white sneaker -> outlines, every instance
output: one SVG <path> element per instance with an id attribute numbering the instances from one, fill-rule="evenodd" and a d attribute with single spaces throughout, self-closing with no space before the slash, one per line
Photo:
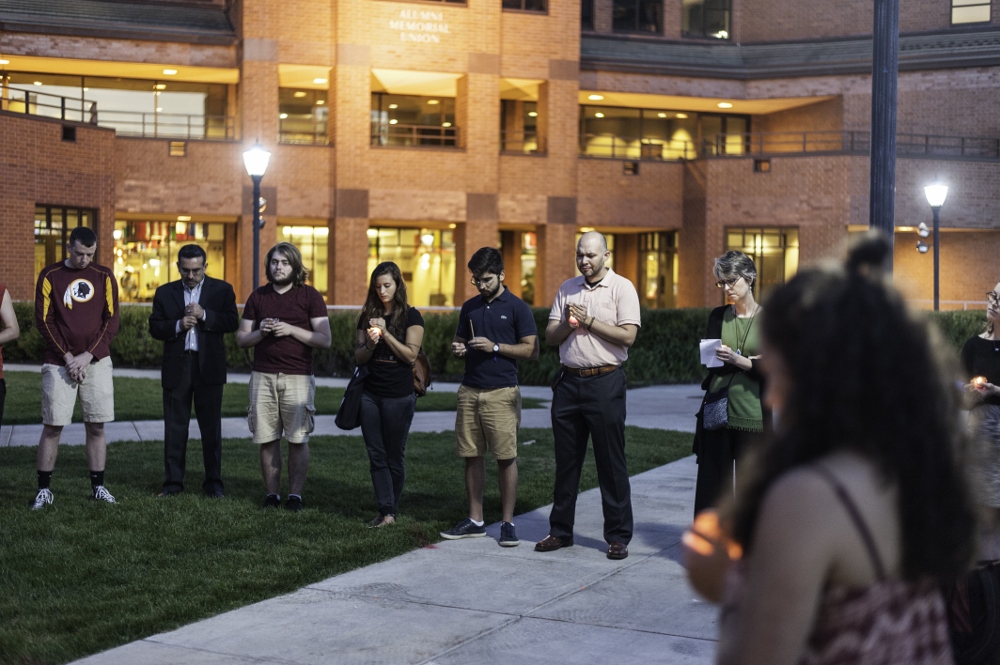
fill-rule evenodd
<path id="1" fill-rule="evenodd" d="M 44 489 L 39 489 L 33 504 L 32 510 L 38 510 L 42 509 L 47 505 L 53 504 L 53 495 L 49 488 L 42 488 Z"/>
<path id="2" fill-rule="evenodd" d="M 115 498 L 102 484 L 93 488 L 93 499 L 110 503 L 116 503 Z"/>

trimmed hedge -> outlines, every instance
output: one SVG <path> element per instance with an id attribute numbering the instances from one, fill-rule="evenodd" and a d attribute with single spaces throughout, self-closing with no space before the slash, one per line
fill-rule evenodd
<path id="1" fill-rule="evenodd" d="M 626 373 L 631 386 L 700 382 L 704 374 L 698 355 L 698 341 L 704 333 L 710 309 L 643 310 L 641 327 L 626 364 Z M 112 360 L 118 367 L 159 368 L 163 345 L 149 336 L 148 327 L 150 308 L 141 306 L 122 306 L 120 330 L 111 346 Z M 460 380 L 464 362 L 451 356 L 450 347 L 459 316 L 456 312 L 426 313 L 423 348 L 429 359 L 434 377 L 439 380 Z M 330 314 L 332 344 L 330 350 L 317 350 L 314 355 L 316 374 L 326 376 L 350 376 L 354 366 L 355 327 L 358 315 L 356 311 L 335 311 Z M 40 333 L 35 329 L 33 304 L 20 302 L 13 304 L 22 330 L 19 339 L 2 349 L 7 362 L 40 362 L 44 345 Z M 983 331 L 984 313 L 980 311 L 938 312 L 932 315 L 956 353 L 968 338 Z M 519 363 L 520 380 L 523 385 L 545 385 L 551 382 L 559 365 L 558 350 L 543 343 L 538 361 Z M 249 371 L 251 354 L 237 347 L 235 335 L 227 335 L 226 340 L 227 361 L 232 370 Z M 543 340 L 549 308 L 533 308 L 536 325 Z"/>

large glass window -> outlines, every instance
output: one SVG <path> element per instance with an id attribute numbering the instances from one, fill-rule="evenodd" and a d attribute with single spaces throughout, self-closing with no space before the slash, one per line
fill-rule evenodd
<path id="1" fill-rule="evenodd" d="M 456 269 L 454 236 L 452 231 L 426 228 L 381 228 L 368 229 L 369 251 L 367 264 L 368 276 L 381 261 L 393 261 L 398 265 L 406 284 L 409 304 L 419 307 L 436 306 L 456 307 L 454 300 Z"/>
<path id="2" fill-rule="evenodd" d="M 694 159 L 698 154 L 696 141 L 700 114 L 663 110 L 641 109 L 614 107 L 581 106 L 580 153 L 587 156 L 629 159 L 661 160 Z"/>
<path id="3" fill-rule="evenodd" d="M 225 140 L 234 137 L 233 119 L 227 116 L 227 86 L 223 84 L 197 83 L 179 81 L 70 76 L 17 72 L 11 72 L 8 78 L 10 89 L 6 94 L 23 111 L 23 96 L 27 95 L 30 113 L 87 122 L 114 129 L 121 135 L 135 136 Z"/>
<path id="4" fill-rule="evenodd" d="M 453 147 L 458 145 L 458 129 L 455 125 L 455 98 L 372 93 L 371 110 L 371 144 L 381 146 L 420 146 Z"/>
<path id="5" fill-rule="evenodd" d="M 748 116 L 726 115 L 707 115 L 702 118 L 702 134 L 704 138 L 704 148 L 707 155 L 741 155 L 748 151 L 749 133 L 749 120 Z"/>
<path id="6" fill-rule="evenodd" d="M 547 12 L 547 0 L 502 0 L 502 8 L 506 10 L 519 10 L 524 11 Z"/>
<path id="7" fill-rule="evenodd" d="M 501 230 L 498 234 L 498 247 L 502 253 L 505 266 L 505 284 L 511 291 L 529 305 L 535 305 L 535 278 L 537 262 L 537 233 L 529 231 L 511 230 Z"/>
<path id="8" fill-rule="evenodd" d="M 733 250 L 741 251 L 753 259 L 757 269 L 758 277 L 755 294 L 757 300 L 761 301 L 773 287 L 783 284 L 797 273 L 799 258 L 799 236 L 797 228 L 768 228 L 727 228 L 725 232 L 726 236 L 726 251 Z"/>
<path id="9" fill-rule="evenodd" d="M 641 305 L 652 308 L 675 308 L 676 299 L 678 264 L 676 260 L 676 232 L 643 233 L 639 237 L 638 288 Z"/>
<path id="10" fill-rule="evenodd" d="M 687 37 L 718 39 L 729 39 L 731 32 L 730 22 L 731 18 L 731 0 L 683 0 L 682 7 L 682 34 Z"/>
<path id="11" fill-rule="evenodd" d="M 295 144 L 324 145 L 328 143 L 328 121 L 327 90 L 279 88 L 279 139 L 281 143 Z"/>
<path id="12" fill-rule="evenodd" d="M 663 9 L 662 0 L 614 0 L 612 26 L 614 31 L 662 34 L 662 25 Z"/>
<path id="13" fill-rule="evenodd" d="M 501 100 L 501 148 L 502 152 L 525 153 L 533 153 L 544 152 L 544 147 L 540 145 L 537 127 L 537 101 Z"/>
<path id="14" fill-rule="evenodd" d="M 176 265 L 180 248 L 188 244 L 197 244 L 205 250 L 207 257 L 206 275 L 220 279 L 225 279 L 225 239 L 228 225 L 221 223 L 205 223 L 150 221 L 127 221 L 119 220 L 115 222 L 113 271 L 119 283 L 119 297 L 122 302 L 152 302 L 156 287 L 180 278 Z"/>
<path id="15" fill-rule="evenodd" d="M 34 272 L 36 276 L 47 266 L 66 259 L 66 247 L 70 234 L 75 227 L 82 226 L 97 230 L 97 210 L 59 206 L 35 205 L 34 228 L 35 245 L 34 258 Z"/>
<path id="16" fill-rule="evenodd" d="M 990 0 L 952 0 L 951 5 L 951 22 L 953 25 L 970 23 L 986 23 L 991 21 L 991 4 Z"/>
<path id="17" fill-rule="evenodd" d="M 297 247 L 302 255 L 303 265 L 308 272 L 307 283 L 314 287 L 324 296 L 324 300 L 328 300 L 328 244 L 329 228 L 324 226 L 283 226 L 282 231 L 282 240 L 291 243 Z"/>

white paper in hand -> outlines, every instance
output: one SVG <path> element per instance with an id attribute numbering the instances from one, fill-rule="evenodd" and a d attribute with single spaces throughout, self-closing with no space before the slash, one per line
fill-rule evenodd
<path id="1" fill-rule="evenodd" d="M 722 347 L 722 341 L 719 339 L 702 339 L 700 342 L 700 359 L 702 364 L 709 368 L 716 367 L 721 367 L 724 363 L 716 357 L 715 350 Z"/>

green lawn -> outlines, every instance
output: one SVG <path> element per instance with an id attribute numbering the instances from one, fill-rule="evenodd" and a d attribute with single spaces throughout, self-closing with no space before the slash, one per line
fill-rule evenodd
<path id="1" fill-rule="evenodd" d="M 293 590 L 345 571 L 387 559 L 439 540 L 438 533 L 467 515 L 462 461 L 453 454 L 453 434 L 412 433 L 407 450 L 408 480 L 396 526 L 374 531 L 363 526 L 376 512 L 363 440 L 358 436 L 314 437 L 311 443 L 312 461 L 305 494 L 307 509 L 298 514 L 258 509 L 263 495 L 255 446 L 245 439 L 224 442 L 225 500 L 211 500 L 190 492 L 164 501 L 154 498 L 162 478 L 162 443 L 115 443 L 108 447 L 107 484 L 119 501 L 117 506 L 86 501 L 89 491 L 83 447 L 62 447 L 52 482 L 55 504 L 37 513 L 27 509 L 35 491 L 35 448 L 0 448 L 0 638 L 0 663 L 59 664 Z M 519 441 L 535 441 L 519 450 L 520 485 L 516 513 L 523 513 L 551 502 L 554 463 L 551 430 L 522 430 Z M 690 453 L 690 434 L 627 428 L 630 472 L 637 473 L 672 461 Z M 501 518 L 494 468 L 488 470 L 485 518 L 491 523 Z M 189 487 L 201 484 L 197 448 L 188 455 Z M 597 486 L 592 457 L 584 467 L 583 488 Z"/>
<path id="2" fill-rule="evenodd" d="M 162 393 L 159 379 L 147 379 L 116 377 L 114 381 L 115 389 L 115 415 L 117 421 L 148 420 L 163 420 Z M 8 390 L 3 425 L 41 423 L 41 375 L 36 372 L 14 372 L 8 371 L 4 373 Z M 223 417 L 246 417 L 248 402 L 248 387 L 244 384 L 226 384 L 224 392 Z M 416 405 L 416 411 L 454 411 L 456 407 L 456 395 L 452 392 L 437 392 L 432 389 L 427 395 L 418 399 Z M 318 414 L 336 414 L 343 396 L 344 389 L 319 386 L 316 392 L 315 402 Z M 538 408 L 544 402 L 531 398 L 522 398 L 523 408 Z M 74 413 L 74 423 L 83 421 L 78 404 Z"/>

